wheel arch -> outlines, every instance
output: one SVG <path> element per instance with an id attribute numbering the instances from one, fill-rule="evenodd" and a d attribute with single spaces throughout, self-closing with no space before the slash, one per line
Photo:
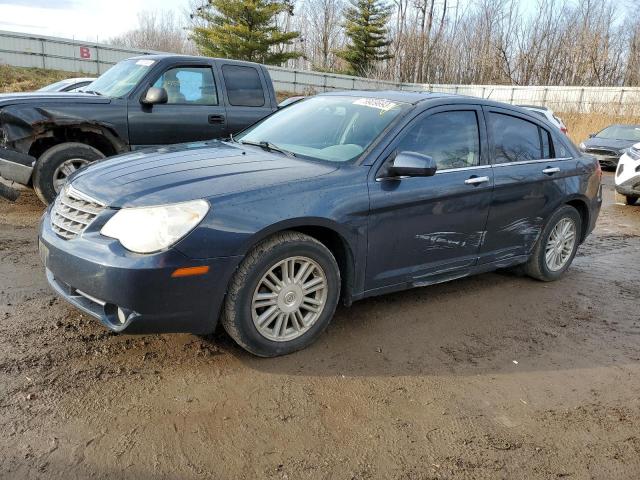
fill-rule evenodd
<path id="1" fill-rule="evenodd" d="M 37 159 L 47 150 L 52 147 L 63 143 L 72 142 L 83 143 L 95 148 L 107 157 L 121 153 L 127 150 L 126 143 L 119 138 L 116 134 L 106 127 L 98 125 L 89 125 L 77 124 L 50 128 L 34 137 L 28 150 L 28 154 Z"/>
<path id="2" fill-rule="evenodd" d="M 350 305 L 352 301 L 355 278 L 355 248 L 348 239 L 343 227 L 330 220 L 322 218 L 306 218 L 283 221 L 270 226 L 252 236 L 250 241 L 244 245 L 242 253 L 244 256 L 254 246 L 265 239 L 275 234 L 285 231 L 295 231 L 310 236 L 324 245 L 332 254 L 338 264 L 341 276 L 341 299 L 345 305 Z"/>
<path id="3" fill-rule="evenodd" d="M 590 219 L 590 213 L 587 200 L 579 196 L 576 196 L 566 201 L 565 204 L 571 206 L 577 210 L 581 218 L 581 222 L 580 243 L 584 241 L 589 231 Z"/>

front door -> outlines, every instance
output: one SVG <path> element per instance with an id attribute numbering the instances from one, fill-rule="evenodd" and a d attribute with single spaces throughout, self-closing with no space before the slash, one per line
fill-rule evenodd
<path id="1" fill-rule="evenodd" d="M 130 100 L 128 109 L 129 135 L 132 148 L 220 138 L 226 135 L 226 112 L 221 100 L 218 84 L 215 80 L 215 73 L 211 65 L 189 65 L 166 69 L 154 82 L 152 86 L 165 88 L 168 95 L 167 104 L 143 105 L 137 97 Z"/>
<path id="2" fill-rule="evenodd" d="M 428 284 L 440 278 L 464 275 L 476 262 L 479 249 L 484 237 L 493 184 L 492 170 L 485 155 L 486 135 L 481 107 L 469 105 L 442 107 L 430 110 L 420 115 L 407 125 L 386 151 L 387 162 L 391 162 L 395 153 L 405 151 L 417 152 L 433 157 L 438 167 L 436 174 L 430 177 L 385 178 L 385 164 L 377 169 L 375 177 L 370 180 L 370 212 L 368 234 L 368 258 L 366 274 L 366 290 L 373 290 L 394 286 Z"/>

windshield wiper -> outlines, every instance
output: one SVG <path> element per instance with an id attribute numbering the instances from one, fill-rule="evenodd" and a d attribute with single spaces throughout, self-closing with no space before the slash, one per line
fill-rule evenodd
<path id="1" fill-rule="evenodd" d="M 295 157 L 296 155 L 295 153 L 288 150 L 282 148 L 268 141 L 253 142 L 251 141 L 242 141 L 242 140 L 238 143 L 248 145 L 257 146 L 262 148 L 267 151 L 275 151 L 291 157 Z"/>
<path id="2" fill-rule="evenodd" d="M 83 93 L 88 93 L 100 96 L 103 96 L 103 94 L 97 91 L 93 90 L 78 90 Z"/>

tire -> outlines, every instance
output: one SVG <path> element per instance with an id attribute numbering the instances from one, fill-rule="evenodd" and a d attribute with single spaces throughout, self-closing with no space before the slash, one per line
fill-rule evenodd
<path id="1" fill-rule="evenodd" d="M 546 224 L 539 238 L 529 259 L 524 267 L 527 275 L 536 279 L 543 281 L 553 281 L 562 277 L 571 264 L 576 253 L 579 242 L 579 238 L 581 230 L 582 222 L 581 216 L 575 208 L 565 204 L 553 213 Z M 567 245 L 562 249 L 564 261 L 561 266 L 555 265 L 556 268 L 550 267 L 547 257 L 547 245 L 551 248 L 549 242 L 555 227 L 561 225 L 561 222 L 569 222 L 572 226 L 574 234 L 571 248 Z"/>
<path id="2" fill-rule="evenodd" d="M 231 280 L 222 313 L 222 325 L 230 336 L 244 349 L 257 356 L 272 357 L 289 354 L 306 347 L 316 340 L 329 324 L 334 314 L 339 299 L 341 282 L 339 268 L 333 255 L 323 244 L 311 237 L 297 232 L 288 231 L 276 234 L 256 245 L 243 260 Z M 306 296 L 299 285 L 315 282 L 319 284 L 318 279 L 323 277 L 325 286 Z M 273 276 L 267 279 L 276 289 L 266 287 L 265 278 L 270 271 L 280 280 L 284 277 L 290 278 L 291 284 L 271 282 Z M 324 302 L 318 314 L 307 310 L 305 304 L 310 296 L 314 297 L 308 301 Z M 290 277 L 283 273 L 283 260 L 288 260 L 287 265 L 295 273 Z M 269 296 L 277 295 L 276 299 L 256 300 L 256 295 Z M 267 306 L 257 308 L 255 302 L 276 302 Z M 302 281 L 294 282 L 298 274 L 302 276 Z M 258 320 L 264 316 L 267 320 L 262 322 Z M 261 331 L 257 325 L 264 322 Z M 309 263 L 303 271 L 304 262 Z M 275 313 L 269 313 L 275 307 Z M 294 309 L 293 313 L 287 309 Z"/>
<path id="3" fill-rule="evenodd" d="M 625 198 L 626 204 L 629 205 L 635 205 L 639 197 L 637 196 L 630 195 L 626 195 Z"/>
<path id="4" fill-rule="evenodd" d="M 33 178 L 33 185 L 37 195 L 43 203 L 48 204 L 54 200 L 58 192 L 56 185 L 60 186 L 64 183 L 64 179 L 74 170 L 89 163 L 106 157 L 96 148 L 85 144 L 74 142 L 67 142 L 52 147 L 45 151 L 38 159 L 35 166 Z M 64 162 L 69 162 L 69 169 L 62 170 Z"/>

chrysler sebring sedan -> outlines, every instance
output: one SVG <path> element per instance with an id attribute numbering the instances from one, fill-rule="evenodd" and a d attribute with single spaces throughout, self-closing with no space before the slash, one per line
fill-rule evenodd
<path id="1" fill-rule="evenodd" d="M 49 283 L 61 296 L 115 332 L 213 332 L 219 320 L 232 338 L 247 351 L 260 356 L 280 356 L 308 346 L 326 329 L 339 302 L 349 305 L 355 300 L 414 287 L 419 287 L 513 266 L 541 281 L 558 280 L 568 269 L 580 244 L 593 229 L 601 206 L 600 167 L 592 157 L 582 155 L 556 127 L 525 109 L 476 98 L 405 92 L 350 92 L 326 94 L 304 99 L 269 116 L 228 141 L 194 143 L 130 153 L 99 162 L 75 173 L 42 218 L 39 246 Z"/>

